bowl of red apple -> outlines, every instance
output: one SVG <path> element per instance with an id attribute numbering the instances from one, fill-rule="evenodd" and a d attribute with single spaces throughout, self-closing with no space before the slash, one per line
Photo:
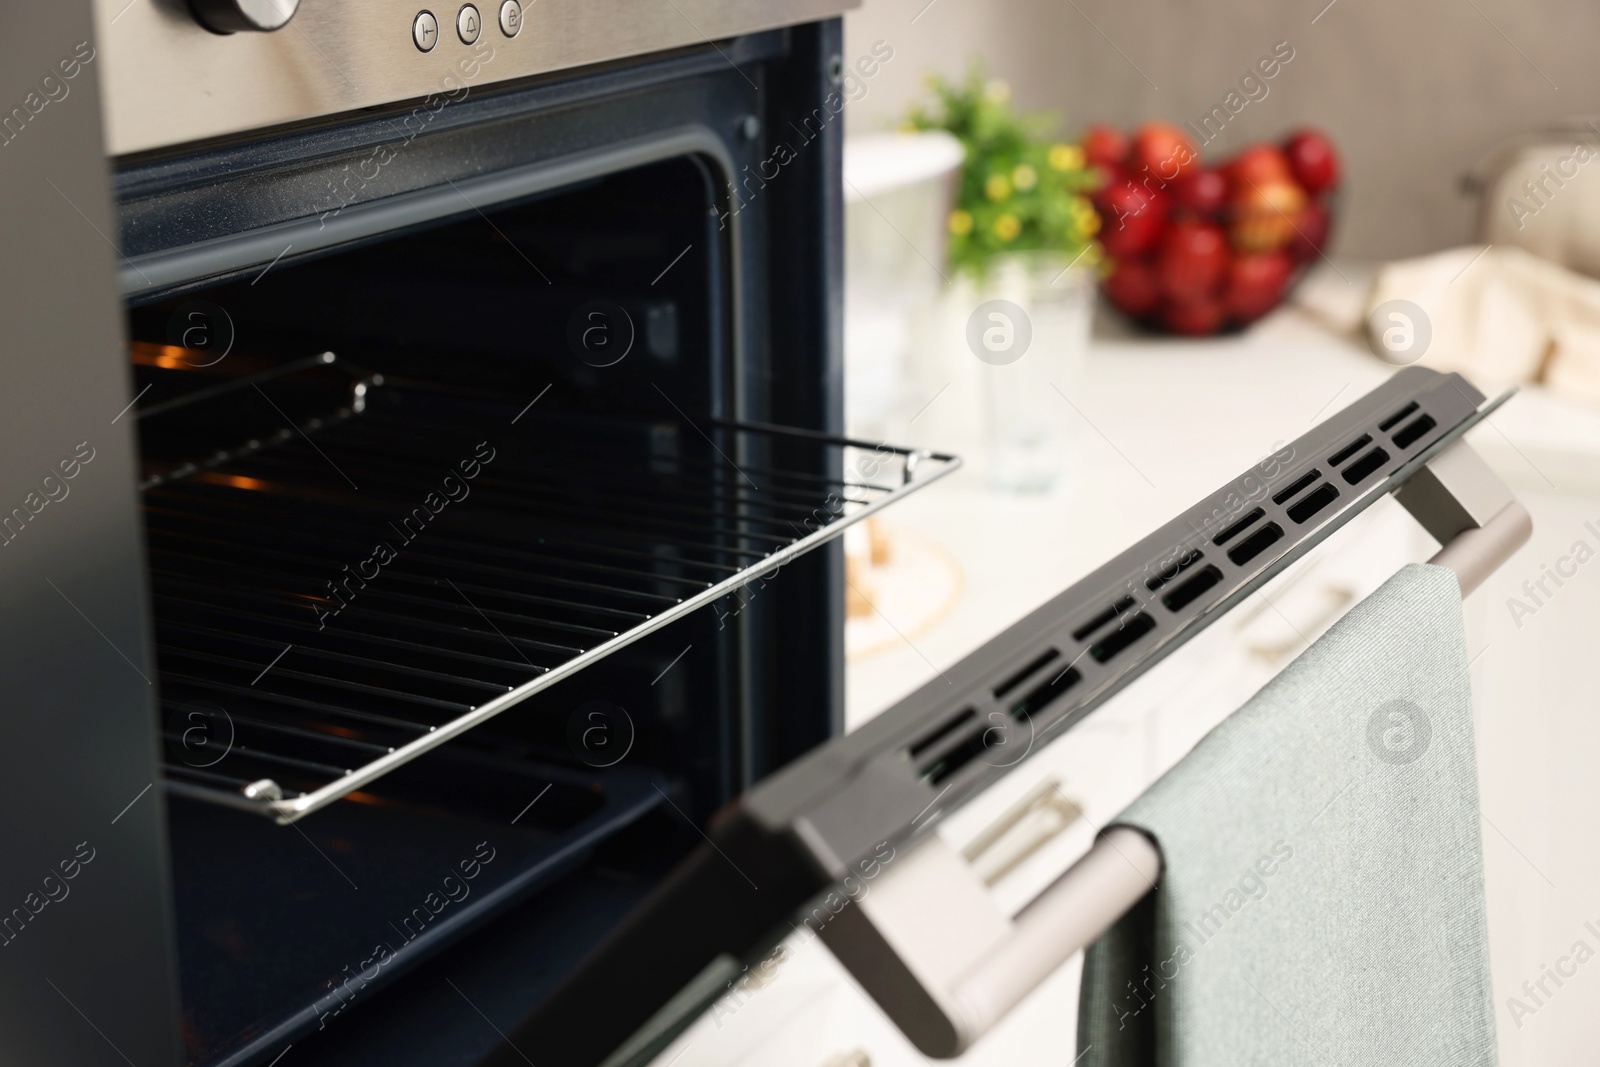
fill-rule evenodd
<path id="1" fill-rule="evenodd" d="M 1090 125 L 1082 139 L 1086 160 L 1098 169 L 1103 180 L 1093 199 L 1101 220 L 1099 238 L 1109 266 L 1100 284 L 1105 300 L 1129 318 L 1150 329 L 1198 337 L 1244 327 L 1277 307 L 1310 263 L 1325 255 L 1342 168 L 1330 139 L 1312 128 L 1294 131 L 1278 144 L 1253 143 L 1219 165 L 1207 166 L 1190 136 L 1175 126 L 1151 121 L 1129 136 L 1108 126 Z"/>

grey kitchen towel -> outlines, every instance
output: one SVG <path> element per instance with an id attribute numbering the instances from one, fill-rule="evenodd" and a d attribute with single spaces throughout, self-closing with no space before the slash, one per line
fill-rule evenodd
<path id="1" fill-rule="evenodd" d="M 1470 693 L 1459 589 L 1450 570 L 1419 564 L 1406 567 L 1353 609 L 1114 821 L 1149 833 L 1164 856 L 1160 886 L 1087 951 L 1080 997 L 1079 1067 L 1296 1065 L 1472 1067 L 1496 1063 Z"/>

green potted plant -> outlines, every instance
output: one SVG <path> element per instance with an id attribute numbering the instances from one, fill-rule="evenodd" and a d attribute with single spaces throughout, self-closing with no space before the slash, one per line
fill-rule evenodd
<path id="1" fill-rule="evenodd" d="M 976 66 L 958 83 L 931 75 L 927 83 L 934 97 L 933 106 L 914 106 L 906 125 L 913 130 L 946 130 L 960 141 L 966 153 L 949 219 L 948 262 L 954 270 L 980 281 L 988 277 L 999 259 L 1021 253 L 1046 253 L 1055 258 L 1091 268 L 1101 261 L 1095 237 L 1100 221 L 1087 195 L 1097 184 L 1097 175 L 1087 165 L 1081 148 L 1049 136 L 1055 121 L 1048 115 L 1020 115 L 1011 108 L 1011 88 L 1002 80 L 985 80 Z"/>
<path id="2" fill-rule="evenodd" d="M 1098 173 L 1087 165 L 1082 148 L 1052 136 L 1056 122 L 1048 115 L 1021 115 L 1012 109 L 1010 87 L 973 67 L 959 83 L 930 77 L 931 105 L 914 107 L 906 123 L 911 129 L 948 131 L 965 149 L 952 208 L 947 215 L 949 280 L 941 329 L 952 358 L 952 380 L 980 378 L 982 445 L 992 485 L 1010 492 L 1037 492 L 1059 487 L 1070 464 L 1071 403 L 1088 350 L 1096 270 L 1104 258 L 1096 238 L 1101 222 L 1087 195 L 1098 185 Z"/>

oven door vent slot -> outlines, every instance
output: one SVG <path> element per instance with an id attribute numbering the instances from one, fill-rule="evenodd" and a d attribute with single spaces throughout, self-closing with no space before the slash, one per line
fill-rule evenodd
<path id="1" fill-rule="evenodd" d="M 1362 448 L 1371 443 L 1371 437 L 1367 434 L 1363 434 L 1330 457 L 1328 461 L 1331 466 L 1337 467 L 1353 456 Z"/>
<path id="2" fill-rule="evenodd" d="M 1005 742 L 995 727 L 985 726 L 974 731 L 959 744 L 944 753 L 921 769 L 921 778 L 932 786 L 937 787 L 986 751 L 994 741 Z"/>
<path id="3" fill-rule="evenodd" d="M 1287 516 L 1297 524 L 1304 523 L 1334 501 L 1339 495 L 1336 487 L 1331 483 L 1326 482 L 1299 501 L 1287 508 Z"/>
<path id="4" fill-rule="evenodd" d="M 1204 558 L 1202 551 L 1188 547 L 1176 557 L 1164 562 L 1156 567 L 1157 575 L 1146 582 L 1146 588 L 1153 593 L 1158 591 L 1191 566 Z"/>
<path id="5" fill-rule="evenodd" d="M 1228 552 L 1229 559 L 1236 565 L 1243 566 L 1271 545 L 1283 537 L 1284 531 L 1276 522 L 1263 526 Z"/>
<path id="6" fill-rule="evenodd" d="M 909 752 L 910 758 L 914 760 L 935 747 L 977 716 L 976 709 L 968 707 L 926 734 L 911 745 Z"/>
<path id="7" fill-rule="evenodd" d="M 1380 469 L 1389 459 L 1389 455 L 1383 448 L 1379 447 L 1374 449 L 1342 471 L 1344 480 L 1351 485 L 1357 484 L 1373 473 Z"/>
<path id="8" fill-rule="evenodd" d="M 1074 640 L 1081 642 L 1112 622 L 1117 620 L 1122 613 L 1134 607 L 1136 602 L 1132 597 L 1124 597 L 1101 612 L 1083 625 L 1071 632 Z"/>
<path id="9" fill-rule="evenodd" d="M 1223 580 L 1223 575 L 1220 569 L 1214 565 L 1208 565 L 1205 569 L 1197 573 L 1162 598 L 1162 602 L 1171 612 L 1178 612 Z"/>
<path id="10" fill-rule="evenodd" d="M 1068 666 L 1058 672 L 1051 678 L 1032 690 L 1010 708 L 1008 713 L 1016 720 L 1025 721 L 1038 714 L 1078 682 L 1082 677 L 1076 668 Z"/>
<path id="11" fill-rule="evenodd" d="M 1264 510 L 1258 507 L 1253 509 L 1213 538 L 1213 544 L 1220 546 L 1224 545 L 1264 516 Z"/>
<path id="12" fill-rule="evenodd" d="M 1103 664 L 1108 662 L 1148 633 L 1156 628 L 1156 621 L 1147 613 L 1140 613 L 1122 618 L 1119 628 L 1109 633 L 1090 648 L 1090 655 L 1096 661 Z"/>
<path id="13" fill-rule="evenodd" d="M 1001 701 L 1011 692 L 1020 686 L 1047 664 L 1060 657 L 1057 649 L 1050 648 L 1026 664 L 994 689 L 993 693 L 996 700 Z"/>
<path id="14" fill-rule="evenodd" d="M 1321 475 L 1320 469 L 1312 469 L 1283 490 L 1274 495 L 1272 499 L 1275 504 L 1282 505 L 1293 498 L 1317 480 Z"/>
<path id="15" fill-rule="evenodd" d="M 1386 418 L 1378 425 L 1381 431 L 1387 432 L 1410 415 L 1419 409 L 1419 402 L 1412 401 Z"/>
<path id="16" fill-rule="evenodd" d="M 1392 434 L 1392 440 L 1397 447 L 1403 450 L 1409 448 L 1430 431 L 1435 428 L 1435 420 L 1430 416 L 1425 414 Z"/>

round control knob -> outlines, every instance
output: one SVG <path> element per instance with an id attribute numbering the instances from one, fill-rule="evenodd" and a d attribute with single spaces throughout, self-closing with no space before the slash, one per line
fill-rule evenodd
<path id="1" fill-rule="evenodd" d="M 280 29 L 293 17 L 299 5 L 299 0 L 189 0 L 198 20 L 209 30 L 224 34 L 245 31 L 268 32 Z"/>

